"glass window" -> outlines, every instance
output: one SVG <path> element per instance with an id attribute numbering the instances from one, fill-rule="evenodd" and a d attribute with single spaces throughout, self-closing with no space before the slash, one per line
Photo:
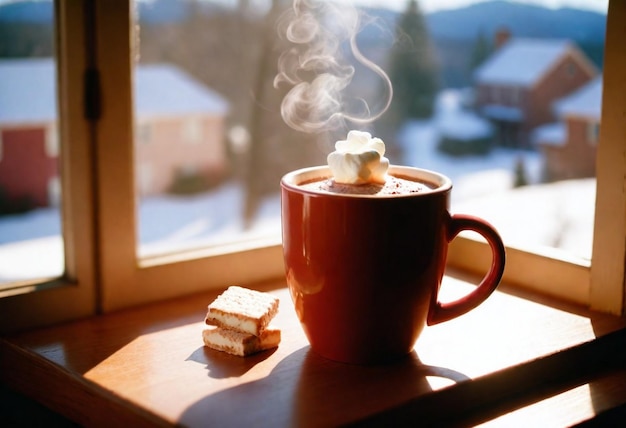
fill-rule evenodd
<path id="1" fill-rule="evenodd" d="M 234 283 L 251 283 L 282 275 L 279 238 L 278 182 L 283 173 L 295 168 L 323 163 L 334 142 L 351 127 L 363 127 L 384 138 L 391 161 L 438 169 L 455 179 L 453 210 L 478 214 L 495 223 L 510 246 L 508 271 L 516 282 L 561 290 L 555 294 L 567 297 L 575 293 L 577 302 L 589 303 L 589 262 L 583 253 L 574 264 L 555 259 L 515 249 L 516 245 L 546 255 L 544 249 L 565 242 L 571 225 L 564 215 L 574 211 L 586 219 L 579 235 L 591 240 L 594 199 L 587 196 L 574 208 L 538 189 L 569 188 L 587 195 L 595 189 L 593 178 L 547 178 L 547 160 L 557 152 L 553 167 L 563 165 L 564 130 L 560 113 L 577 92 L 543 106 L 559 120 L 530 129 L 520 126 L 530 113 L 490 98 L 490 86 L 480 83 L 478 68 L 492 57 L 492 51 L 476 48 L 471 36 L 459 45 L 442 42 L 435 25 L 443 10 L 426 9 L 433 4 L 420 1 L 417 9 L 428 23 L 427 47 L 418 51 L 435 57 L 436 79 L 422 78 L 421 91 L 430 95 L 411 107 L 418 116 L 407 116 L 408 108 L 393 107 L 379 120 L 364 126 L 348 124 L 339 132 L 303 133 L 286 125 L 279 108 L 289 87 L 273 85 L 280 56 L 291 44 L 277 36 L 277 20 L 292 2 L 147 1 L 130 8 L 123 2 L 102 2 L 96 10 L 77 2 L 61 2 L 60 40 L 69 48 L 59 57 L 63 124 L 55 124 L 63 139 L 63 172 L 70 166 L 72 180 L 49 180 L 43 185 L 48 203 L 58 200 L 59 186 L 64 190 L 65 265 L 69 276 L 91 286 L 81 294 L 83 316 L 96 304 L 104 311 Z M 356 38 L 363 54 L 381 66 L 394 79 L 392 52 L 416 45 L 394 26 L 407 7 L 404 2 L 392 10 L 366 9 L 365 29 Z M 615 170 L 620 178 L 618 125 L 610 115 L 603 127 L 604 166 L 598 178 L 598 201 L 624 201 L 612 193 Z M 379 75 L 358 64 L 345 43 L 339 45 L 355 69 L 346 100 L 364 98 L 373 113 L 385 104 Z M 103 104 L 97 123 L 84 122 L 82 81 L 86 64 L 98 64 Z M 580 75 L 591 73 L 601 82 L 603 43 L 581 45 L 574 57 L 583 58 Z M 610 293 L 622 292 L 612 283 L 623 280 L 622 265 L 596 268 L 602 278 L 593 294 L 600 295 L 610 286 Z M 463 249 L 453 261 L 463 268 L 476 268 L 479 252 L 470 240 L 459 240 Z M 619 228 L 618 218 L 601 221 L 624 206 L 600 210 L 598 230 L 606 237 Z M 540 228 L 516 221 L 537 223 L 548 206 L 557 219 Z M 17 316 L 23 306 L 1 299 L 0 323 L 10 307 Z M 611 107 L 620 108 L 620 86 L 613 80 Z M 604 33 L 605 12 L 586 15 L 600 24 L 597 31 Z M 550 245 L 526 239 L 547 231 Z M 7 133 L 0 133 L 2 161 L 7 157 Z M 507 201 L 508 210 L 489 209 L 497 198 Z M 92 294 L 95 262 L 100 286 L 97 298 Z M 400 100 L 411 92 L 397 90 L 393 100 Z M 514 42 L 517 34 L 509 34 L 501 49 Z M 523 104 L 530 104 L 534 96 L 524 90 Z M 39 303 L 52 309 L 49 293 Z M 186 136 L 200 136 L 195 144 L 185 143 Z M 92 11 L 95 25 L 83 25 Z M 138 28 L 128 10 L 137 10 Z M 618 238 L 610 251 L 620 255 Z M 62 303 L 59 320 L 69 317 Z M 346 103 L 361 112 L 362 102 Z M 513 220 L 498 217 L 505 211 L 513 214 Z M 69 302 L 64 293 L 58 293 L 58 302 Z M 561 247 L 561 251 L 571 255 L 579 251 Z M 85 28 L 98 32 L 85 38 Z M 602 255 L 605 239 L 595 249 Z M 621 59 L 613 42 L 613 58 Z M 521 196 L 514 205 L 507 197 Z M 192 116 L 198 125 L 186 125 Z M 203 248 L 182 254 L 176 251 Z"/>
<path id="2" fill-rule="evenodd" d="M 0 139 L 2 143 L 2 155 L 0 159 L 0 288 L 9 286 L 13 283 L 61 276 L 64 271 L 64 245 L 61 230 L 60 200 L 61 196 L 58 128 L 57 123 L 57 90 L 56 61 L 54 51 L 54 10 L 52 2 L 38 2 L 16 1 L 10 3 L 0 2 L 0 11 L 5 12 L 0 25 L 3 40 L 12 40 L 0 46 Z M 10 14 L 11 10 L 25 12 Z"/>
<path id="3" fill-rule="evenodd" d="M 532 6 L 501 5 L 506 8 L 520 7 L 515 15 L 536 13 L 548 21 L 558 15 L 562 27 L 547 26 L 541 31 L 483 22 L 469 15 L 474 8 L 483 9 L 479 16 L 490 16 L 491 2 L 449 9 L 434 9 L 432 2 L 402 2 L 386 8 L 359 8 L 361 29 L 356 41 L 361 54 L 383 68 L 396 89 L 390 110 L 380 120 L 364 125 L 347 122 L 339 129 L 309 134 L 287 127 L 278 112 L 289 85 L 271 87 L 282 54 L 297 46 L 283 39 L 284 27 L 277 26 L 278 18 L 293 6 L 288 2 L 255 2 L 191 1 L 172 4 L 153 2 L 138 2 L 139 53 L 135 68 L 135 121 L 152 120 L 151 144 L 143 145 L 145 135 L 138 132 L 136 180 L 145 181 L 145 169 L 152 171 L 152 191 L 140 198 L 139 233 L 139 254 L 148 255 L 278 233 L 278 181 L 282 174 L 296 167 L 322 163 L 335 140 L 350 128 L 366 128 L 386 140 L 390 161 L 438 170 L 450 176 L 455 184 L 452 210 L 474 213 L 492 220 L 508 244 L 526 249 L 553 247 L 590 261 L 593 215 L 576 211 L 567 195 L 574 194 L 593 205 L 594 177 L 577 172 L 575 156 L 593 156 L 574 152 L 575 129 L 567 127 L 556 105 L 600 76 L 606 9 L 573 12 L 586 18 L 582 22 L 539 3 Z M 363 66 L 359 53 L 350 53 L 347 14 L 327 8 L 307 8 L 307 2 L 300 2 L 301 13 L 323 14 L 336 38 L 327 38 L 324 45 L 310 47 L 331 55 L 354 72 L 339 99 L 349 111 L 351 99 L 362 99 L 374 113 L 379 101 L 387 96 L 379 74 Z M 565 82 L 558 70 L 580 71 Z M 507 41 L 496 48 L 496 39 L 505 33 Z M 342 19 L 333 21 L 333 13 L 341 13 Z M 241 145 L 240 133 L 250 137 Z M 458 25 L 449 25 L 448 19 L 458 19 Z M 409 107 L 419 99 L 422 107 Z M 519 103 L 522 90 L 527 102 Z"/>
<path id="4" fill-rule="evenodd" d="M 574 8 L 570 17 L 565 10 L 551 8 L 548 2 L 494 4 L 485 2 L 450 10 L 425 1 L 418 1 L 416 11 L 401 11 L 406 20 L 406 28 L 422 19 L 428 24 L 415 34 L 432 50 L 431 57 L 423 53 L 422 62 L 432 61 L 437 85 L 430 102 L 434 105 L 433 113 L 401 117 L 400 132 L 388 135 L 386 141 L 396 141 L 399 155 L 393 161 L 437 170 L 451 177 L 454 183 L 452 211 L 476 214 L 492 222 L 501 233 L 507 246 L 563 257 L 575 257 L 580 263 L 589 265 L 591 257 L 595 198 L 595 149 L 578 143 L 587 137 L 585 126 L 568 126 L 568 117 L 584 115 L 600 118 L 602 86 L 601 82 L 604 33 L 606 22 L 606 2 L 593 10 Z M 503 22 L 476 19 L 471 16 L 491 16 L 494 7 L 512 10 L 517 19 L 538 19 L 562 23 L 563 27 L 526 28 L 507 22 L 507 42 L 499 45 L 496 39 L 501 34 Z M 404 51 L 404 59 L 387 65 L 388 69 L 406 67 L 413 52 L 410 45 Z M 574 94 L 593 91 L 593 102 L 585 102 Z M 585 27 L 585 37 L 572 29 Z M 395 40 L 390 49 L 401 49 Z M 566 70 L 568 78 L 564 80 L 562 70 Z M 468 103 L 467 93 L 474 94 Z"/>
<path id="5" fill-rule="evenodd" d="M 135 122 L 151 122 L 150 134 L 138 132 L 135 136 L 136 163 L 135 178 L 143 189 L 138 208 L 138 249 L 141 256 L 162 254 L 178 250 L 224 244 L 267 236 L 278 236 L 280 227 L 279 214 L 278 180 L 285 167 L 279 162 L 293 163 L 293 155 L 279 153 L 288 133 L 276 112 L 276 96 L 271 86 L 278 57 L 274 52 L 275 30 L 268 27 L 277 17 L 276 12 L 254 3 L 213 1 L 169 3 L 162 2 L 138 2 L 137 15 L 140 46 L 135 64 L 134 109 Z M 277 155 L 267 156 L 268 149 Z"/>

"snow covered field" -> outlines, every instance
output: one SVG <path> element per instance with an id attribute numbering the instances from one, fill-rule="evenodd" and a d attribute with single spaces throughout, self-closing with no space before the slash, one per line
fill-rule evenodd
<path id="1" fill-rule="evenodd" d="M 430 121 L 408 123 L 400 132 L 400 141 L 404 149 L 404 163 L 438 171 L 450 177 L 453 183 L 451 212 L 478 215 L 493 224 L 503 237 L 505 244 L 525 249 L 547 247 L 560 249 L 575 257 L 591 259 L 595 197 L 595 179 L 580 179 L 539 185 L 543 166 L 543 160 L 540 153 L 526 150 L 494 149 L 486 156 L 471 156 L 455 158 L 436 151 L 440 129 L 464 135 L 482 131 L 472 115 L 458 108 L 458 93 L 451 91 L 441 93 L 435 118 Z M 515 164 L 519 159 L 523 160 L 527 180 L 531 185 L 513 189 Z"/>
<path id="2" fill-rule="evenodd" d="M 517 160 L 523 156 L 527 177 L 531 183 L 537 183 L 541 172 L 541 156 L 536 152 L 495 149 L 489 155 L 458 158 L 443 155 L 436 150 L 440 129 L 451 132 L 451 126 L 464 133 L 480 131 L 477 122 L 456 107 L 454 93 L 444 93 L 440 99 L 439 111 L 433 120 L 409 122 L 399 133 L 404 155 L 402 163 L 438 171 L 447 175 L 454 181 L 451 212 L 477 215 L 492 223 L 500 232 L 506 244 L 524 248 L 541 247 L 556 247 L 582 258 L 590 258 L 592 237 L 595 195 L 595 179 L 587 179 L 540 185 L 534 185 L 512 189 L 514 167 Z M 236 239 L 254 238 L 268 235 L 279 236 L 280 230 L 279 194 L 267 198 L 259 209 L 252 228 L 244 232 L 241 217 L 244 194 L 238 183 L 227 183 L 212 193 L 193 197 L 160 196 L 143 200 L 140 206 L 139 223 L 140 254 L 145 255 L 204 245 L 214 245 Z M 24 215 L 0 218 L 0 282 L 59 275 L 63 269 L 63 254 L 58 211 L 53 209 L 40 209 Z"/>

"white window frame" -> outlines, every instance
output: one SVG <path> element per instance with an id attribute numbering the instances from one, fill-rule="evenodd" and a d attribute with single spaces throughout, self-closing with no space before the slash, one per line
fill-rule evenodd
<path id="1" fill-rule="evenodd" d="M 234 284 L 252 285 L 264 280 L 282 278 L 284 274 L 280 237 L 142 260 L 137 258 L 136 201 L 134 178 L 132 77 L 132 40 L 131 3 L 127 0 L 115 2 L 96 1 L 97 57 L 101 79 L 103 110 L 95 134 L 95 153 L 89 153 L 89 126 L 82 118 L 82 53 L 60 56 L 60 86 L 65 92 L 60 110 L 64 119 L 60 121 L 64 162 L 64 193 L 63 204 L 68 214 L 65 218 L 67 270 L 76 287 L 57 287 L 49 292 L 24 295 L 18 306 L 15 299 L 0 299 L 0 328 L 10 322 L 18 326 L 20 321 L 8 320 L 6 308 L 12 308 L 11 316 L 36 314 L 37 303 L 57 315 L 45 314 L 39 319 L 49 322 L 60 317 L 58 312 L 73 308 L 64 318 L 74 317 L 95 311 L 104 312 Z M 626 258 L 626 125 L 622 119 L 626 106 L 626 87 L 621 76 L 626 75 L 626 52 L 621 48 L 626 22 L 626 2 L 611 1 L 608 17 L 605 58 L 604 91 L 601 139 L 598 149 L 597 201 L 592 265 L 556 253 L 539 254 L 508 247 L 505 277 L 506 282 L 621 315 L 624 307 L 624 262 Z M 471 271 L 484 272 L 489 263 L 489 250 L 486 245 L 466 238 L 456 238 L 448 255 L 450 265 Z M 65 25 L 61 26 L 61 47 L 71 43 L 80 45 L 82 2 L 60 2 Z M 95 183 L 91 182 L 92 165 L 98 173 Z M 92 287 L 95 278 L 99 287 Z M 97 191 L 91 192 L 91 183 Z"/>

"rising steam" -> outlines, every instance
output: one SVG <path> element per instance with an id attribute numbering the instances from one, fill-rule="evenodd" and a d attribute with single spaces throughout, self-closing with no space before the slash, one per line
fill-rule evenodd
<path id="1" fill-rule="evenodd" d="M 353 7 L 340 6 L 332 2 L 312 0 L 294 0 L 292 8 L 283 15 L 279 21 L 279 33 L 292 43 L 292 47 L 281 55 L 278 62 L 278 73 L 274 80 L 274 86 L 278 87 L 282 82 L 293 86 L 282 101 L 281 112 L 283 119 L 290 127 L 303 132 L 316 132 L 329 130 L 344 126 L 346 121 L 361 124 L 369 123 L 380 117 L 389 107 L 392 97 L 392 85 L 385 72 L 361 53 L 356 43 L 356 36 L 360 29 L 360 16 Z M 352 80 L 355 70 L 353 66 L 342 61 L 341 48 L 347 42 L 354 58 L 381 78 L 388 89 L 388 97 L 384 106 L 378 113 L 372 113 L 366 101 L 360 98 L 358 111 L 353 107 L 347 112 L 347 103 L 343 98 L 343 92 Z"/>

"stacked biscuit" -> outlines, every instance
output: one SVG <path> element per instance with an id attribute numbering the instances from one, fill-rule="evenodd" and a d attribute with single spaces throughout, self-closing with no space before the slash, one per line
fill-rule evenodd
<path id="1" fill-rule="evenodd" d="M 270 294 L 256 291 L 236 286 L 231 286 L 210 304 L 204 322 L 211 327 L 203 331 L 203 340 L 206 346 L 238 356 L 246 356 L 261 351 L 277 347 L 281 338 L 281 331 L 268 325 L 278 311 L 279 299 Z"/>

